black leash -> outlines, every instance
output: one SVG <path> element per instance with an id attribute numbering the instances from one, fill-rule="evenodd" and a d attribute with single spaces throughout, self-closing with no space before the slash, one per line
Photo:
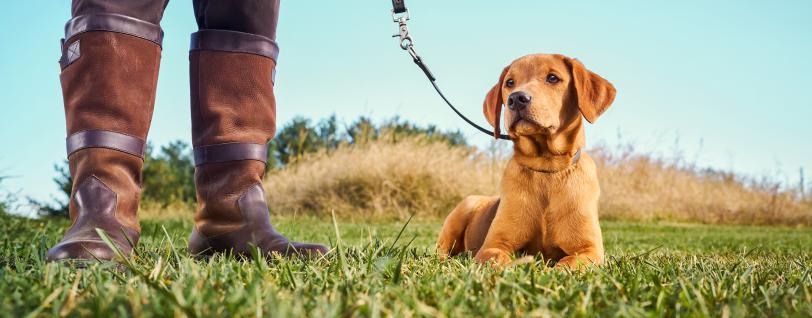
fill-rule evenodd
<path id="1" fill-rule="evenodd" d="M 437 84 L 436 79 L 422 59 L 416 52 L 414 48 L 413 41 L 409 33 L 407 22 L 410 19 L 409 12 L 405 6 L 405 0 L 392 0 L 393 6 L 392 15 L 394 23 L 398 23 L 399 34 L 392 36 L 400 38 L 400 47 L 409 53 L 415 63 L 423 72 L 429 80 L 436 91 L 449 107 L 461 118 L 470 125 L 482 132 L 490 136 L 494 136 L 494 132 L 475 123 L 462 114 L 448 99 L 443 93 Z M 510 140 L 509 136 L 501 133 L 498 138 L 505 140 Z"/>

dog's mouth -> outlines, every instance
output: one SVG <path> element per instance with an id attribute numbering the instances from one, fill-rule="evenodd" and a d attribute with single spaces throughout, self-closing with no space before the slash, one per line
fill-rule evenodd
<path id="1" fill-rule="evenodd" d="M 514 118 L 512 125 L 517 125 L 524 124 L 535 125 L 541 127 L 542 125 L 538 123 L 538 122 L 531 118 L 526 117 L 521 115 L 519 115 Z"/>
<path id="2" fill-rule="evenodd" d="M 520 116 L 516 116 L 512 123 L 510 129 L 518 135 L 530 135 L 549 134 L 554 130 L 554 126 L 546 126 L 540 123 L 534 119 L 524 116 L 518 115 Z"/>

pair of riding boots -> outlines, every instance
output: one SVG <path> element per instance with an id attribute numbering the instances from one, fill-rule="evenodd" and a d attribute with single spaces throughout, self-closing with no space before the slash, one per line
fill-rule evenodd
<path id="1" fill-rule="evenodd" d="M 140 200 L 144 154 L 148 132 L 153 112 L 161 52 L 162 31 L 158 25 L 121 15 L 111 14 L 95 14 L 75 17 L 68 24 L 62 45 L 61 80 L 66 118 L 69 167 L 73 182 L 69 208 L 72 224 L 60 242 L 47 252 L 47 260 L 114 260 L 118 254 L 100 238 L 99 230 L 103 231 L 124 256 L 129 256 L 139 239 L 140 229 L 137 214 Z M 260 35 L 225 30 L 205 29 L 192 34 L 190 54 L 191 106 L 197 203 L 195 225 L 189 239 L 189 251 L 198 257 L 226 251 L 237 255 L 250 255 L 254 247 L 264 254 L 303 255 L 325 254 L 328 249 L 321 245 L 291 242 L 272 227 L 262 184 L 268 152 L 267 144 L 275 133 L 275 99 L 273 91 L 273 77 L 278 51 L 275 41 Z"/>

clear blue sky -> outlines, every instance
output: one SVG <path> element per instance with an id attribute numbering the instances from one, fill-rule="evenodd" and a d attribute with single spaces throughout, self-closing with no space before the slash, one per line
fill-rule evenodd
<path id="1" fill-rule="evenodd" d="M 642 150 L 665 154 L 675 151 L 675 139 L 688 158 L 704 166 L 735 170 L 740 173 L 797 182 L 797 169 L 804 165 L 812 174 L 812 100 L 809 96 L 812 85 L 812 1 L 533 1 L 409 0 L 416 44 L 450 96 L 469 114 L 482 123 L 481 100 L 503 66 L 521 55 L 541 52 L 566 54 L 581 59 L 585 65 L 614 83 L 619 95 L 610 111 L 588 130 L 588 143 L 632 141 Z M 390 1 L 285 1 L 282 5 L 278 39 L 282 48 L 276 86 L 281 124 L 298 115 L 321 119 L 334 113 L 347 122 L 366 114 L 378 120 L 395 116 L 448 129 L 462 129 L 474 144 L 487 145 L 488 139 L 468 127 L 443 105 L 419 72 L 390 36 L 396 31 L 389 14 Z M 65 21 L 69 18 L 69 1 L 33 0 L 6 2 L 0 16 L 0 98 L 0 175 L 14 175 L 4 186 L 41 199 L 57 193 L 52 165 L 64 159 L 65 124 L 58 75 L 59 42 Z M 189 0 L 171 0 L 164 18 L 165 39 L 155 114 L 149 140 L 156 145 L 190 137 L 187 49 L 189 34 L 196 29 Z"/>

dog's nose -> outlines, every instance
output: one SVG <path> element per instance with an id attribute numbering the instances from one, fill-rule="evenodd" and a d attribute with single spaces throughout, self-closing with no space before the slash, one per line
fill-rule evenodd
<path id="1" fill-rule="evenodd" d="M 508 105 L 507 105 L 510 110 L 521 110 L 525 108 L 530 104 L 532 97 L 526 93 L 521 91 L 517 91 L 519 92 L 514 92 L 509 95 L 508 100 Z"/>

